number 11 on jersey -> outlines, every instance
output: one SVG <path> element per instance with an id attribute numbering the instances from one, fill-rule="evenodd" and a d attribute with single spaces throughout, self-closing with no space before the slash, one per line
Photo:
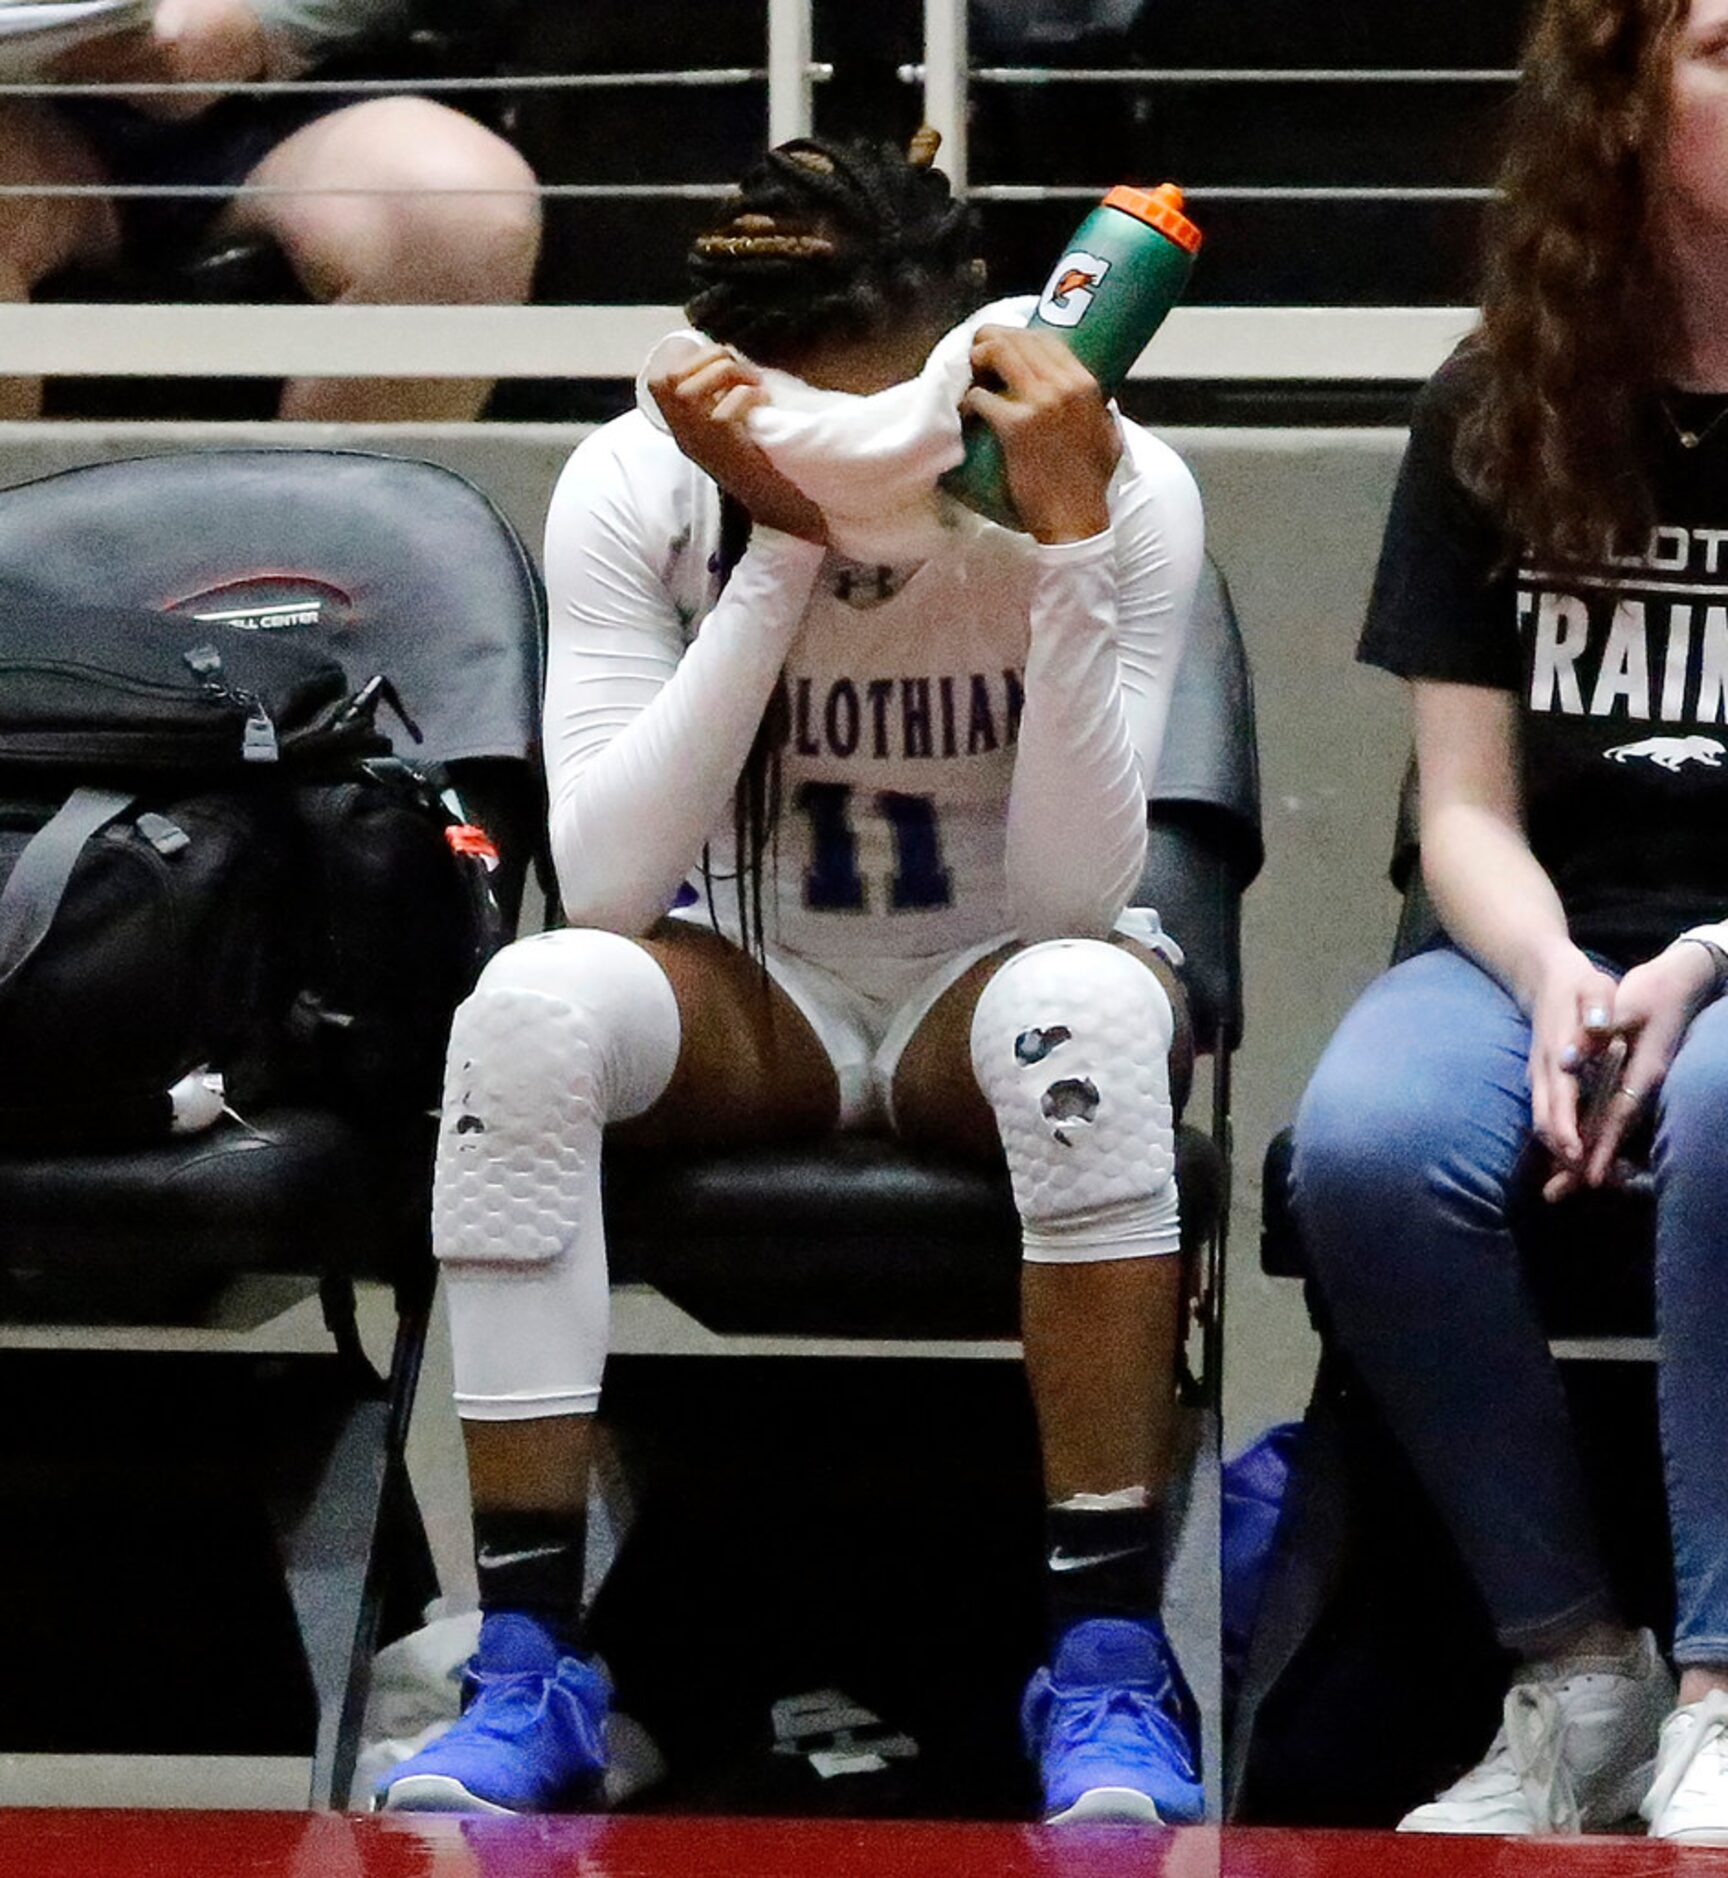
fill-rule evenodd
<path id="1" fill-rule="evenodd" d="M 858 843 L 852 819 L 854 791 L 850 785 L 807 781 L 800 785 L 793 798 L 794 807 L 809 819 L 812 837 L 812 860 L 805 877 L 805 904 L 815 911 L 866 911 L 871 897 L 858 865 Z M 933 797 L 889 791 L 876 793 L 872 807 L 889 825 L 896 863 L 887 884 L 889 908 L 898 911 L 944 908 L 952 903 L 951 879 L 942 859 L 938 820 Z"/>

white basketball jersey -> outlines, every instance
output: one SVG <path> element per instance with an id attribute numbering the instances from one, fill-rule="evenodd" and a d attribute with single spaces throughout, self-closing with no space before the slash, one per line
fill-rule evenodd
<path id="1" fill-rule="evenodd" d="M 1168 448 L 1134 425 L 1123 424 L 1126 450 L 1111 491 L 1112 537 L 1054 550 L 960 510 L 937 552 L 915 568 L 870 567 L 826 556 L 789 635 L 783 668 L 787 712 L 778 831 L 762 858 L 766 937 L 815 961 L 939 957 L 1014 931 L 1008 875 L 1008 823 L 1037 607 L 1037 696 L 1052 725 L 1066 721 L 1057 692 L 1081 669 L 1128 725 L 1121 752 L 1135 797 L 1152 772 L 1201 553 L 1200 503 L 1187 470 Z M 554 494 L 546 539 L 552 642 L 546 716 L 547 763 L 560 868 L 582 869 L 559 837 L 579 807 L 584 768 L 655 702 L 700 635 L 719 594 L 719 501 L 714 485 L 637 413 L 605 425 L 579 448 Z M 582 824 L 585 842 L 606 841 L 612 877 L 674 878 L 688 868 L 679 911 L 712 903 L 725 927 L 737 921 L 731 784 L 693 745 L 728 688 L 729 651 L 682 700 L 679 735 L 617 800 L 636 826 Z M 1061 777 L 1086 766 L 1082 749 L 1053 763 L 1045 737 L 1037 844 L 1045 875 L 1082 878 L 1098 832 L 1084 824 L 1119 782 L 1077 777 L 1072 807 L 1060 801 Z M 710 827 L 708 880 L 697 853 L 659 854 L 671 824 Z M 681 787 L 703 792 L 700 816 L 666 814 Z M 752 586 L 756 605 L 772 606 L 779 573 Z"/>
<path id="2" fill-rule="evenodd" d="M 1004 860 L 1005 815 L 1023 699 L 1032 562 L 1026 539 L 969 519 L 946 550 L 914 571 L 861 567 L 831 558 L 824 566 L 786 669 L 789 733 L 782 755 L 782 809 L 777 846 L 765 859 L 770 938 L 786 948 L 816 959 L 937 956 L 1002 933 L 1010 928 Z"/>

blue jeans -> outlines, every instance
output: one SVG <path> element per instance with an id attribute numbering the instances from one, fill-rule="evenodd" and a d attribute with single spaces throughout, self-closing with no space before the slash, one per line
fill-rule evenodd
<path id="1" fill-rule="evenodd" d="M 1506 1218 L 1515 1170 L 1531 1138 L 1527 1022 L 1510 995 L 1465 956 L 1446 948 L 1409 959 L 1378 979 L 1349 1013 L 1316 1069 L 1297 1118 L 1293 1192 L 1306 1250 L 1339 1338 L 1423 1480 L 1484 1596 L 1503 1643 L 1537 1656 L 1584 1621 L 1613 1614 L 1560 1381 L 1528 1292 Z M 1678 1598 L 1676 1661 L 1728 1665 L 1728 999 L 1702 1011 L 1685 1038 L 1658 1099 L 1652 1173 L 1656 1196 L 1660 1416 Z"/>

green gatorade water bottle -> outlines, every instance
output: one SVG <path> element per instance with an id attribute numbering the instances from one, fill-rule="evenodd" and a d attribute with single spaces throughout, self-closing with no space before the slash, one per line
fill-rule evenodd
<path id="1" fill-rule="evenodd" d="M 1184 290 L 1203 236 L 1185 215 L 1180 188 L 1168 182 L 1151 191 L 1125 186 L 1114 187 L 1081 225 L 1050 276 L 1028 327 L 1052 330 L 1092 372 L 1107 397 L 1111 396 Z M 959 500 L 1002 526 L 1022 529 L 1008 490 L 1000 444 L 983 420 L 969 416 L 964 425 L 965 459 L 942 478 L 943 486 Z"/>

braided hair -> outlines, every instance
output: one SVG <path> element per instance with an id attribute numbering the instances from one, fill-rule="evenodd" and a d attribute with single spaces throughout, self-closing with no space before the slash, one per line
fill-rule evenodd
<path id="1" fill-rule="evenodd" d="M 909 314 L 931 315 L 953 325 L 982 303 L 986 290 L 975 216 L 932 165 L 940 134 L 925 126 L 904 152 L 890 143 L 799 138 L 770 150 L 743 180 L 724 226 L 697 239 L 687 261 L 696 289 L 686 309 L 693 326 L 765 365 L 789 363 L 808 345 L 832 339 L 867 341 L 894 330 Z M 745 949 L 764 958 L 763 873 L 780 822 L 782 753 L 791 722 L 783 680 L 769 702 L 734 791 L 734 825 L 738 924 Z M 723 586 L 748 543 L 748 515 L 729 497 L 723 500 L 719 577 Z"/>
<path id="2" fill-rule="evenodd" d="M 937 311 L 952 325 L 983 300 L 984 275 L 977 253 L 976 217 L 932 164 L 939 134 L 925 127 L 905 153 L 890 143 L 799 138 L 773 149 L 743 179 L 726 225 L 697 239 L 688 259 L 696 290 L 687 310 L 694 326 L 764 364 L 780 363 L 817 339 L 867 340 L 891 329 L 909 310 Z"/>

